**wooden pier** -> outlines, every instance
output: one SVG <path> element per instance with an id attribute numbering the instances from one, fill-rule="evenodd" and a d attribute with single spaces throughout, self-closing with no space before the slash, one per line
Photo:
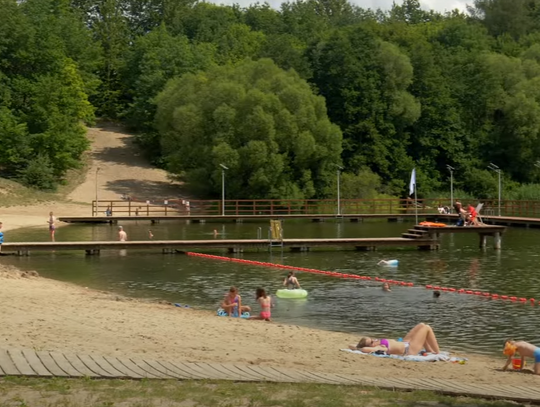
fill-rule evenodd
<path id="1" fill-rule="evenodd" d="M 479 248 L 485 248 L 487 244 L 487 238 L 492 236 L 494 243 L 494 249 L 501 249 L 502 235 L 507 228 L 503 226 L 493 225 L 467 226 L 457 226 L 435 227 L 417 225 L 402 234 L 402 237 L 412 239 L 425 239 L 427 238 L 432 240 L 439 241 L 440 235 L 444 234 L 463 233 L 477 233 L 480 239 Z"/>
<path id="2" fill-rule="evenodd" d="M 485 248 L 487 237 L 494 237 L 494 249 L 500 249 L 502 234 L 506 227 L 489 225 L 470 227 L 429 227 L 417 225 L 398 237 L 374 238 L 340 238 L 294 239 L 273 240 L 265 239 L 223 239 L 201 240 L 163 240 L 133 241 L 121 242 L 117 241 L 53 242 L 7 242 L 2 245 L 3 255 L 7 252 L 13 252 L 19 255 L 28 255 L 34 251 L 60 251 L 67 250 L 84 251 L 88 254 L 98 254 L 103 250 L 150 250 L 157 249 L 165 253 L 172 253 L 196 250 L 211 250 L 215 249 L 226 250 L 230 253 L 237 253 L 246 250 L 271 250 L 275 248 L 281 248 L 293 251 L 309 251 L 313 249 L 331 248 L 338 249 L 375 250 L 380 247 L 415 247 L 422 250 L 435 250 L 439 248 L 441 234 L 456 233 L 477 233 L 480 238 L 480 247 Z"/>
<path id="3" fill-rule="evenodd" d="M 406 214 L 346 214 L 338 216 L 334 214 L 308 214 L 272 215 L 268 214 L 252 215 L 169 215 L 115 216 L 74 216 L 70 217 L 64 216 L 58 218 L 59 221 L 69 223 L 114 223 L 130 221 L 147 221 L 153 223 L 158 223 L 162 221 L 186 221 L 195 223 L 233 221 L 231 222 L 256 221 L 267 221 L 273 219 L 291 220 L 296 219 L 303 219 L 318 222 L 326 220 L 348 220 L 352 222 L 358 222 L 367 219 L 386 219 L 391 222 L 396 222 L 406 220 L 413 220 L 417 217 L 413 212 Z M 434 215 L 432 214 L 418 214 L 418 218 L 425 219 Z"/>
<path id="4" fill-rule="evenodd" d="M 122 242 L 116 241 L 72 242 L 7 242 L 2 245 L 3 254 L 10 252 L 20 255 L 28 255 L 32 252 L 39 251 L 59 251 L 68 250 L 83 251 L 90 255 L 99 253 L 103 250 L 148 250 L 157 249 L 165 253 L 174 253 L 195 250 L 224 249 L 231 253 L 237 253 L 246 250 L 269 250 L 282 247 L 292 251 L 308 251 L 314 248 L 323 248 L 367 250 L 374 250 L 379 247 L 414 247 L 425 250 L 433 250 L 438 248 L 438 242 L 429 237 L 425 238 L 420 237 L 414 239 L 397 237 L 395 238 L 340 238 L 318 239 L 284 239 L 279 241 L 264 239 L 223 239 L 201 240 L 133 241 Z"/>

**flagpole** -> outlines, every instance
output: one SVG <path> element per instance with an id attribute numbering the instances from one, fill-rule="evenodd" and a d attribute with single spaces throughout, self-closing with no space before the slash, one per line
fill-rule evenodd
<path id="1" fill-rule="evenodd" d="M 415 224 L 418 225 L 418 213 L 417 196 L 417 192 L 416 183 L 415 181 L 414 188 L 414 192 L 415 210 Z"/>

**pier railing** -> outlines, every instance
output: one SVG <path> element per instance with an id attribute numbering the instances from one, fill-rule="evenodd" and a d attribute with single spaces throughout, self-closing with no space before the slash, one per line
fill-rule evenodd
<path id="1" fill-rule="evenodd" d="M 231 216 L 254 215 L 276 216 L 285 215 L 333 215 L 337 216 L 348 214 L 398 214 L 415 213 L 415 208 L 422 213 L 437 213 L 439 206 L 451 206 L 449 198 L 429 199 L 419 199 L 416 203 L 411 199 L 343 199 L 338 203 L 336 199 L 310 200 L 225 200 L 223 209 L 221 200 L 190 200 L 173 198 L 164 200 L 147 200 L 128 198 L 117 200 L 102 200 L 92 202 L 92 216 L 180 216 L 218 216 L 223 214 Z M 475 206 L 480 202 L 484 203 L 481 215 L 490 216 L 508 216 L 540 218 L 540 201 L 532 201 L 509 200 L 501 201 L 499 214 L 499 203 L 497 199 L 486 200 L 462 201 L 464 207 L 468 204 Z"/>

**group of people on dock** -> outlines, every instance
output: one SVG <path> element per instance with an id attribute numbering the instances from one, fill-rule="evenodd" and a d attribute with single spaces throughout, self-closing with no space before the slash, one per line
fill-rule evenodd
<path id="1" fill-rule="evenodd" d="M 242 299 L 237 288 L 233 285 L 225 295 L 223 300 L 220 305 L 222 309 L 226 312 L 229 317 L 241 317 L 242 314 L 251 312 L 251 307 L 242 304 Z M 261 309 L 258 316 L 250 316 L 249 319 L 269 321 L 271 320 L 271 309 L 274 305 L 271 297 L 264 288 L 256 288 L 255 298 Z M 300 283 L 295 275 L 294 271 L 290 271 L 283 281 L 283 285 L 287 287 L 287 289 L 300 289 Z"/>
<path id="2" fill-rule="evenodd" d="M 462 204 L 459 200 L 454 203 L 454 208 L 459 217 L 457 222 L 455 226 L 479 226 L 480 224 L 478 218 L 478 213 L 475 207 L 469 204 L 465 210 Z"/>

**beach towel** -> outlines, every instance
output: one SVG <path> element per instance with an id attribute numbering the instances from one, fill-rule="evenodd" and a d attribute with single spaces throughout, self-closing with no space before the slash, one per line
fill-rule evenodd
<path id="1" fill-rule="evenodd" d="M 451 357 L 449 352 L 442 352 L 438 354 L 433 354 L 429 353 L 423 356 L 421 355 L 408 355 L 404 356 L 400 355 L 394 355 L 371 353 L 365 353 L 359 350 L 341 349 L 343 351 L 356 354 L 365 355 L 369 355 L 378 357 L 396 359 L 408 361 L 423 362 L 428 362 L 443 361 L 457 363 L 465 363 L 466 358 L 456 357 Z"/>

